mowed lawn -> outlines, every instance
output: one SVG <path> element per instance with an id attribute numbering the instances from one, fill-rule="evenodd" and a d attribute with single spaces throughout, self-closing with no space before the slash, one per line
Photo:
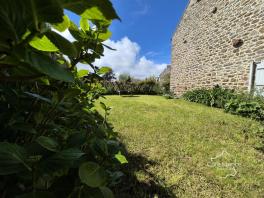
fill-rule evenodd
<path id="1" fill-rule="evenodd" d="M 125 166 L 124 171 L 131 174 L 121 186 L 116 194 L 117 197 L 237 197 L 264 197 L 264 154 L 254 148 L 259 145 L 260 141 L 254 133 L 259 124 L 252 120 L 228 114 L 219 109 L 211 108 L 198 104 L 187 102 L 183 100 L 168 100 L 159 96 L 137 96 L 133 97 L 111 96 L 107 96 L 103 101 L 112 108 L 108 121 L 112 123 L 115 131 L 119 133 L 120 138 L 126 149 L 129 163 Z"/>

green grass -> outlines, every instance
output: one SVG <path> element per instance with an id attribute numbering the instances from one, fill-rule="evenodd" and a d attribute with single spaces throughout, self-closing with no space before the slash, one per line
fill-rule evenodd
<path id="1" fill-rule="evenodd" d="M 168 100 L 162 97 L 156 96 L 122 97 L 120 96 L 108 96 L 106 100 L 102 99 L 106 104 L 112 107 L 111 113 L 108 119 L 114 125 L 114 130 L 118 132 L 121 140 L 127 149 L 129 163 L 124 170 L 130 171 L 130 175 L 119 189 L 116 196 L 123 197 L 153 197 L 156 193 L 155 197 L 263 197 L 264 193 L 264 155 L 254 148 L 260 143 L 253 131 L 260 125 L 252 120 L 228 114 L 219 109 L 209 108 L 199 104 L 191 103 L 181 100 Z"/>

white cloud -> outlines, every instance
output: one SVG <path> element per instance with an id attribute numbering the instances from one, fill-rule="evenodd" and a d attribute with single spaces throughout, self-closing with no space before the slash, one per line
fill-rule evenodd
<path id="1" fill-rule="evenodd" d="M 157 76 L 166 68 L 167 64 L 158 64 L 153 61 L 146 58 L 145 56 L 139 57 L 140 47 L 136 42 L 132 42 L 129 38 L 125 37 L 118 41 L 114 41 L 110 40 L 105 41 L 105 44 L 117 50 L 113 51 L 106 48 L 104 53 L 104 57 L 95 61 L 95 66 L 108 66 L 112 68 L 117 75 L 117 76 L 122 73 L 128 73 L 134 77 L 139 78 L 144 78 L 150 76 Z"/>
<path id="2" fill-rule="evenodd" d="M 145 0 L 136 0 L 136 2 L 138 5 L 139 9 L 133 12 L 133 14 L 138 15 L 145 15 L 149 12 L 150 8 L 150 4 L 149 6 Z"/>
<path id="3" fill-rule="evenodd" d="M 117 75 L 124 73 L 130 74 L 133 77 L 142 79 L 146 77 L 153 76 L 157 76 L 166 68 L 167 64 L 163 63 L 164 64 L 158 64 L 151 60 L 146 57 L 147 56 L 153 56 L 158 53 L 150 52 L 145 56 L 139 57 L 140 50 L 140 46 L 136 42 L 132 42 L 129 38 L 125 37 L 118 41 L 107 40 L 103 43 L 116 50 L 115 51 L 105 48 L 104 55 L 101 59 L 97 59 L 93 65 L 100 66 L 108 66 L 112 68 Z M 76 41 L 72 36 L 68 30 L 62 32 L 57 32 L 66 38 L 71 41 Z M 78 69 L 86 69 L 91 70 L 90 66 L 84 64 L 78 63 Z"/>
<path id="4" fill-rule="evenodd" d="M 146 53 L 145 56 L 150 57 L 154 57 L 158 55 L 160 55 L 160 53 L 158 53 L 160 52 L 150 51 Z"/>
<path id="5" fill-rule="evenodd" d="M 77 40 L 70 34 L 70 33 L 68 29 L 63 32 L 60 32 L 55 29 L 51 29 L 56 32 L 67 39 L 72 42 L 75 41 Z"/>
<path id="6" fill-rule="evenodd" d="M 145 15 L 149 12 L 150 8 L 150 6 L 148 5 L 144 5 L 140 10 L 134 11 L 134 14 L 137 15 Z"/>

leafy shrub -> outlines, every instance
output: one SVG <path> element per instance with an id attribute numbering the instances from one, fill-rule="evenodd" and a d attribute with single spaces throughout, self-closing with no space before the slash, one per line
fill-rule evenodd
<path id="1" fill-rule="evenodd" d="M 120 77 L 118 81 L 106 81 L 104 82 L 104 86 L 106 90 L 105 94 L 140 94 L 145 95 L 143 94 L 149 95 L 153 95 L 160 94 L 161 92 L 159 84 L 155 78 L 153 77 L 147 78 L 143 80 L 139 80 L 133 79 L 128 75 L 121 75 L 121 79 Z"/>
<path id="2" fill-rule="evenodd" d="M 92 64 L 96 58 L 100 58 L 103 54 L 104 46 L 103 41 L 109 38 L 111 34 L 108 30 L 111 20 L 118 18 L 110 1 L 106 0 L 97 1 L 49 0 L 42 1 L 38 0 L 11 0 L 5 1 L 1 0 L 0 45 L 0 178 L 0 197 L 6 198 L 13 197 L 113 197 L 110 187 L 116 184 L 120 178 L 119 166 L 127 161 L 123 155 L 115 134 L 106 119 L 110 109 L 102 103 L 101 105 L 105 112 L 104 118 L 95 110 L 94 103 L 101 95 L 103 91 L 100 81 L 107 68 L 97 68 Z M 81 16 L 80 28 L 76 25 L 62 12 L 65 8 Z M 72 43 L 53 30 L 62 31 L 67 29 L 76 40 Z M 83 70 L 77 71 L 76 66 L 79 62 L 92 66 L 93 72 Z M 92 24 L 96 26 L 96 29 L 88 27 Z"/>
<path id="3" fill-rule="evenodd" d="M 258 102 L 254 101 L 242 101 L 238 99 L 234 99 L 227 102 L 227 104 L 225 106 L 225 111 L 230 113 L 240 115 L 244 117 L 250 117 L 254 119 L 260 120 L 264 120 L 264 107 L 259 104 Z"/>
<path id="4" fill-rule="evenodd" d="M 204 104 L 208 106 L 210 106 L 211 102 L 210 92 L 206 89 L 202 88 L 203 89 L 198 89 L 190 91 L 187 91 L 183 96 L 184 99 L 190 101 L 190 102 L 194 102 Z"/>
<path id="5" fill-rule="evenodd" d="M 253 118 L 259 120 L 264 120 L 264 99 L 259 96 L 256 97 L 249 94 L 241 93 L 237 93 L 233 91 L 235 90 L 225 89 L 218 86 L 211 89 L 206 89 L 204 88 L 186 92 L 183 96 L 183 98 L 189 101 L 204 104 L 212 107 L 223 108 L 227 112 L 245 117 Z"/>
<path id="6" fill-rule="evenodd" d="M 193 102 L 201 103 L 211 107 L 224 108 L 226 103 L 230 100 L 230 99 L 235 97 L 235 94 L 233 90 L 226 89 L 222 88 L 219 86 L 215 86 L 214 88 L 210 89 L 206 89 L 204 88 L 198 89 L 191 91 L 186 92 L 183 96 L 186 100 Z"/>

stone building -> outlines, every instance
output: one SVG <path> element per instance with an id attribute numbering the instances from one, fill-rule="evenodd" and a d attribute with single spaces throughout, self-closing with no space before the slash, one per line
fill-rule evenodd
<path id="1" fill-rule="evenodd" d="M 204 87 L 208 88 L 217 85 L 233 89 L 252 91 L 252 90 L 264 88 L 264 0 L 190 0 L 189 4 L 175 33 L 172 40 L 171 83 L 171 89 L 175 94 L 180 95 L 186 91 L 191 89 Z"/>

